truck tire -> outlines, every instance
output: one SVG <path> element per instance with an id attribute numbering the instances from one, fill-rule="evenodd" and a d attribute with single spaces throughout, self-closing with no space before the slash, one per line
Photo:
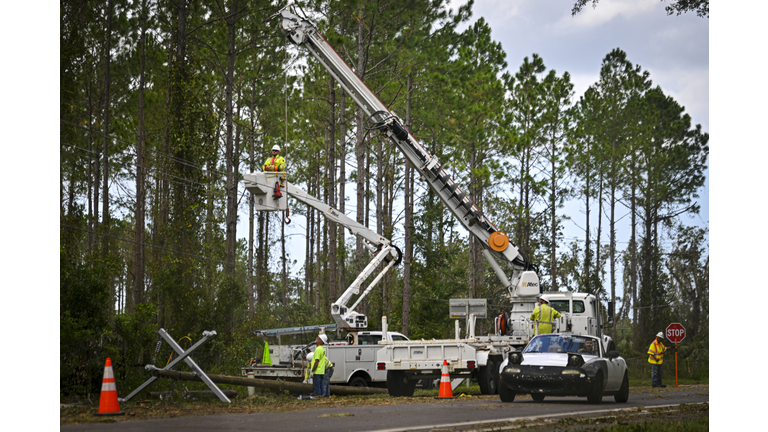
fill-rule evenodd
<path id="1" fill-rule="evenodd" d="M 501 401 L 509 403 L 514 401 L 515 397 L 515 394 L 509 389 L 507 387 L 503 382 L 500 382 L 499 385 L 498 390 L 500 398 Z"/>
<path id="2" fill-rule="evenodd" d="M 603 378 L 601 370 L 593 380 L 593 385 L 587 397 L 588 402 L 592 404 L 600 404 L 602 401 L 604 390 L 604 385 Z"/>
<path id="3" fill-rule="evenodd" d="M 487 366 L 481 366 L 478 371 L 477 378 L 481 392 L 481 394 L 487 394 L 491 395 L 496 394 L 499 377 L 497 372 L 498 368 L 493 360 L 489 360 Z"/>
<path id="4" fill-rule="evenodd" d="M 625 403 L 628 401 L 629 393 L 628 375 L 626 371 L 625 372 L 621 387 L 618 393 L 614 395 L 614 398 L 617 403 Z"/>
<path id="5" fill-rule="evenodd" d="M 387 371 L 387 387 L 389 395 L 395 397 L 412 397 L 415 389 L 415 381 L 409 381 L 407 374 L 403 371 Z"/>
<path id="6" fill-rule="evenodd" d="M 368 385 L 367 381 L 363 378 L 359 376 L 355 376 L 357 377 L 353 377 L 349 382 L 348 385 L 354 387 L 367 387 Z"/>
<path id="7" fill-rule="evenodd" d="M 531 397 L 534 401 L 539 402 L 543 401 L 545 399 L 545 395 L 541 394 L 531 394 Z"/>

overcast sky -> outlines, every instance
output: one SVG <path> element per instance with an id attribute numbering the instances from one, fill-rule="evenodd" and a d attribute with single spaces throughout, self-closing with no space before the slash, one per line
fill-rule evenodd
<path id="1" fill-rule="evenodd" d="M 507 55 L 508 72 L 515 74 L 526 57 L 530 58 L 536 52 L 549 70 L 554 69 L 558 75 L 569 71 L 574 84 L 575 100 L 598 80 L 602 59 L 615 47 L 627 53 L 628 60 L 649 72 L 654 86 L 659 86 L 685 108 L 695 124 L 701 124 L 704 131 L 709 133 L 709 20 L 690 13 L 679 16 L 667 16 L 664 7 L 667 3 L 656 0 L 603 0 L 594 8 L 588 6 L 575 16 L 570 15 L 574 0 L 475 0 L 471 23 L 482 17 L 491 27 L 493 40 L 500 42 Z M 583 237 L 583 232 L 577 225 L 584 226 L 582 213 L 585 209 L 576 202 L 572 202 L 563 210 L 574 220 L 565 226 L 567 238 Z M 707 185 L 700 193 L 701 198 L 697 200 L 702 207 L 700 216 L 684 218 L 685 224 L 705 226 L 709 220 L 708 179 Z M 628 238 L 628 230 L 618 232 L 620 249 Z M 468 2 L 454 0 L 451 4 L 453 9 Z"/>

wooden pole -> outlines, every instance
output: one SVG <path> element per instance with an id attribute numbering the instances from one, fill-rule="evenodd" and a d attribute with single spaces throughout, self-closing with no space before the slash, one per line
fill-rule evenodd
<path id="1" fill-rule="evenodd" d="M 277 390 L 286 390 L 299 393 L 309 393 L 313 391 L 312 385 L 288 381 L 280 381 L 228 376 L 224 375 L 217 375 L 207 374 L 211 381 L 217 384 L 226 384 L 250 387 L 259 387 Z M 344 386 L 332 385 L 330 388 L 331 393 L 337 395 L 363 395 L 384 394 L 388 393 L 387 389 L 380 388 L 362 387 Z M 153 372 L 153 376 L 176 379 L 186 381 L 202 381 L 199 377 L 191 373 L 159 369 Z"/>
<path id="2" fill-rule="evenodd" d="M 675 369 L 676 383 L 676 387 L 678 387 L 678 362 L 677 345 L 677 341 L 675 341 Z"/>

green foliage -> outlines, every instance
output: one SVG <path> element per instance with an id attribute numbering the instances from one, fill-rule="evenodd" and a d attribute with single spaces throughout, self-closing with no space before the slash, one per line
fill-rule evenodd
<path id="1" fill-rule="evenodd" d="M 96 393 L 100 387 L 105 358 L 110 352 L 110 347 L 104 345 L 104 337 L 109 333 L 109 311 L 107 307 L 109 295 L 108 287 L 99 276 L 97 269 L 90 269 L 83 265 L 73 264 L 62 252 L 60 257 L 60 389 L 63 396 L 77 395 L 83 397 Z"/>

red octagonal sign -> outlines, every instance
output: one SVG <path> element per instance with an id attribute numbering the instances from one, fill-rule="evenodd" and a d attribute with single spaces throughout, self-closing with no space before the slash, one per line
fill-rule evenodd
<path id="1" fill-rule="evenodd" d="M 685 338 L 686 334 L 686 330 L 681 324 L 677 323 L 671 323 L 666 329 L 666 336 L 668 340 L 675 343 L 679 343 Z"/>

